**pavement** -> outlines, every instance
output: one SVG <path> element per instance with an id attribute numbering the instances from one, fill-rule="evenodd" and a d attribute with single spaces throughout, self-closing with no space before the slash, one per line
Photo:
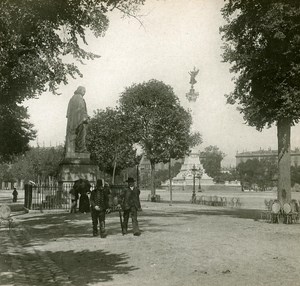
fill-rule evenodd
<path id="1" fill-rule="evenodd" d="M 155 234 L 164 228 L 164 224 L 149 222 L 155 216 L 176 219 L 178 208 L 185 208 L 185 215 L 192 215 L 198 206 L 189 205 L 185 206 L 179 205 L 171 206 L 167 203 L 157 203 L 143 202 L 144 210 L 139 217 L 142 233 L 142 237 L 134 237 L 131 231 L 125 238 L 121 233 L 119 218 L 117 213 L 110 214 L 107 219 L 108 238 L 104 240 L 97 237 L 92 237 L 92 231 L 90 214 L 70 214 L 65 211 L 54 210 L 41 212 L 32 210 L 28 213 L 13 213 L 13 226 L 10 230 L 5 224 L 0 229 L 0 285 L 32 286 L 39 285 L 131 285 L 130 279 L 124 282 L 124 275 L 130 278 L 131 273 L 139 268 L 130 264 L 128 259 L 131 254 L 130 246 L 126 252 L 127 245 L 138 240 L 143 241 L 143 237 L 151 232 Z M 228 209 L 228 215 L 237 215 L 236 210 Z M 248 213 L 244 211 L 244 216 L 257 216 L 252 211 Z M 212 215 L 216 214 L 221 210 L 210 210 Z M 114 247 L 125 250 L 114 253 Z M 97 261 L 104 265 L 100 266 L 92 262 Z M 159 243 L 157 239 L 149 244 L 153 247 L 152 243 Z M 123 276 L 121 280 L 117 280 L 117 276 Z M 150 243 L 148 237 L 145 243 Z M 135 279 L 133 285 L 138 285 Z M 145 256 L 151 257 L 151 253 Z M 136 252 L 134 246 L 132 251 Z M 150 283 L 144 285 L 155 285 Z"/>
<path id="2" fill-rule="evenodd" d="M 68 285 L 81 286 L 85 285 L 126 286 L 179 286 L 218 285 L 222 286 L 243 285 L 276 285 L 297 285 L 300 280 L 299 246 L 300 225 L 268 224 L 260 220 L 261 210 L 242 208 L 243 209 L 207 206 L 176 202 L 171 206 L 167 199 L 169 194 L 161 192 L 163 199 L 161 203 L 142 202 L 143 211 L 139 213 L 139 223 L 143 234 L 139 237 L 133 236 L 131 228 L 127 236 L 122 236 L 118 213 L 113 213 L 107 216 L 106 223 L 108 238 L 92 237 L 92 227 L 90 214 L 70 214 L 65 211 L 53 210 L 22 212 L 16 206 L 12 216 L 14 224 L 10 230 L 5 224 L 0 226 L 0 285 L 35 286 L 46 285 Z M 254 202 L 259 200 L 254 193 Z M 263 206 L 263 197 L 259 201 Z M 180 196 L 175 193 L 175 198 Z"/>

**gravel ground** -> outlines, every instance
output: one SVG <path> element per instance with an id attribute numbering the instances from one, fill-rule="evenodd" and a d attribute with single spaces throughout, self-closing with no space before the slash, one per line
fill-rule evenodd
<path id="1" fill-rule="evenodd" d="M 260 211 L 251 209 L 236 209 L 177 203 L 171 206 L 167 203 L 142 202 L 143 211 L 139 213 L 139 220 L 142 236 L 134 237 L 131 232 L 123 237 L 121 233 L 118 213 L 113 213 L 107 216 L 106 225 L 109 236 L 105 239 L 92 236 L 91 219 L 89 214 L 70 214 L 62 211 L 34 212 L 14 217 L 15 227 L 10 230 L 0 227 L 0 285 L 123 285 L 175 286 L 212 285 L 300 285 L 300 223 L 291 225 L 279 224 L 270 224 L 260 220 Z"/>

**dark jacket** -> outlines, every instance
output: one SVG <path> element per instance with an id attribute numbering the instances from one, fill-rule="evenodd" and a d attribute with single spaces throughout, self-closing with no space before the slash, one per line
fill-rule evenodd
<path id="1" fill-rule="evenodd" d="M 95 206 L 99 206 L 101 211 L 104 211 L 109 208 L 109 189 L 107 188 L 100 187 L 95 189 L 91 192 L 90 201 L 91 208 L 94 210 L 95 208 Z"/>
<path id="2" fill-rule="evenodd" d="M 139 196 L 140 194 L 140 190 L 134 186 L 132 191 L 129 187 L 127 187 L 123 189 L 120 195 L 122 209 L 125 210 L 127 210 L 131 208 L 132 207 L 136 207 L 134 208 L 139 209 L 141 208 Z"/>

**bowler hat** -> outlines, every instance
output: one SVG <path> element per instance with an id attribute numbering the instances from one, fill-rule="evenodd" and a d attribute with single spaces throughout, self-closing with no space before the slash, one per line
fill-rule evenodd
<path id="1" fill-rule="evenodd" d="M 97 179 L 96 183 L 96 187 L 102 187 L 103 185 L 103 180 L 101 179 Z"/>
<path id="2" fill-rule="evenodd" d="M 127 177 L 129 178 L 125 181 L 127 182 L 131 182 L 131 183 L 135 182 L 134 178 L 130 177 Z"/>

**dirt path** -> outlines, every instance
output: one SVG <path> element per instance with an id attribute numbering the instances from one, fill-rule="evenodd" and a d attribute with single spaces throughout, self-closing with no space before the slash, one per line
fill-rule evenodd
<path id="1" fill-rule="evenodd" d="M 139 220 L 142 231 L 142 237 L 134 237 L 131 233 L 122 237 L 117 214 L 110 214 L 107 219 L 108 238 L 92 237 L 90 214 L 71 215 L 65 212 L 31 213 L 18 217 L 18 225 L 10 232 L 1 228 L 0 285 L 132 285 L 161 285 L 165 286 L 222 285 L 300 285 L 300 224 L 290 225 L 276 225 L 258 221 L 259 213 L 252 210 L 225 209 L 218 207 L 178 204 L 171 206 L 167 204 L 143 202 L 143 212 L 139 213 Z"/>

